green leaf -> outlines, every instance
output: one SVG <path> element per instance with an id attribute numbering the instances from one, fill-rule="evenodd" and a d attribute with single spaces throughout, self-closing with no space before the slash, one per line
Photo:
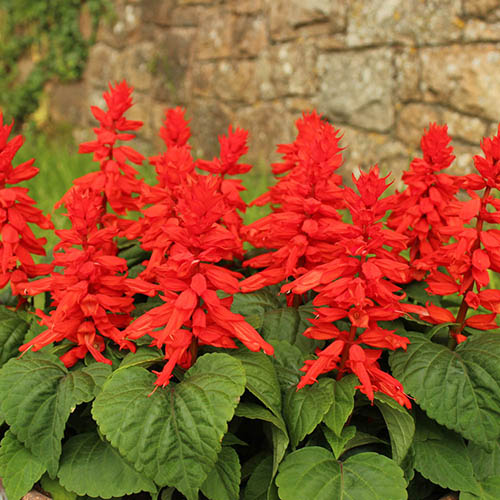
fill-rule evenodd
<path id="1" fill-rule="evenodd" d="M 151 252 L 143 250 L 138 242 L 134 242 L 134 244 L 130 245 L 130 241 L 128 239 L 124 244 L 119 250 L 119 257 L 126 259 L 127 263 L 127 267 L 130 268 L 150 258 Z"/>
<path id="2" fill-rule="evenodd" d="M 289 439 L 286 425 L 282 417 L 275 415 L 265 408 L 259 405 L 251 403 L 240 403 L 236 410 L 235 414 L 240 417 L 262 420 L 274 425 L 271 428 L 271 436 L 273 447 L 273 459 L 272 476 L 273 478 L 283 458 L 289 443 Z"/>
<path id="3" fill-rule="evenodd" d="M 286 389 L 292 386 L 296 386 L 298 384 L 303 373 L 299 369 L 304 365 L 305 357 L 302 351 L 297 347 L 286 341 L 273 341 L 272 344 L 274 348 L 274 357 L 272 358 L 275 368 L 279 383 L 282 389 Z"/>
<path id="4" fill-rule="evenodd" d="M 72 371 L 62 380 L 61 385 L 66 386 L 66 390 L 72 393 L 73 401 L 73 407 L 84 402 L 89 402 L 101 391 L 102 387 L 112 370 L 110 366 L 104 363 L 94 362 L 89 365 L 78 370 Z"/>
<path id="5" fill-rule="evenodd" d="M 234 434 L 230 432 L 227 432 L 224 436 L 222 442 L 222 446 L 231 446 L 235 445 L 244 446 L 248 446 L 248 443 L 240 439 Z"/>
<path id="6" fill-rule="evenodd" d="M 41 477 L 40 483 L 44 491 L 47 492 L 52 500 L 76 500 L 78 495 L 74 492 L 69 491 L 64 488 L 57 479 L 52 479 L 46 474 Z"/>
<path id="7" fill-rule="evenodd" d="M 344 452 L 357 447 L 364 446 L 371 444 L 377 444 L 390 445 L 387 442 L 371 434 L 366 433 L 359 430 L 357 430 L 355 435 L 345 444 Z"/>
<path id="8" fill-rule="evenodd" d="M 403 472 L 394 461 L 384 456 L 374 453 L 361 453 L 353 456 L 342 463 L 338 462 L 328 450 L 319 447 L 311 446 L 296 451 L 287 456 L 281 465 L 276 480 L 278 486 L 280 498 L 284 500 L 339 500 L 347 498 L 358 500 L 406 500 L 406 483 L 403 476 Z"/>
<path id="9" fill-rule="evenodd" d="M 44 463 L 30 452 L 16 437 L 12 431 L 8 430 L 0 443 L 0 476 L 2 479 L 7 498 L 10 500 L 18 500 L 26 494 L 40 478 L 46 469 Z"/>
<path id="10" fill-rule="evenodd" d="M 442 330 L 446 330 L 446 335 L 448 335 L 449 327 L 455 325 L 456 325 L 456 323 L 450 322 L 446 322 L 444 323 L 440 323 L 432 327 L 426 331 L 424 335 L 429 339 L 431 339 L 436 335 Z"/>
<path id="11" fill-rule="evenodd" d="M 271 423 L 281 430 L 287 435 L 287 428 L 284 421 L 281 416 L 277 416 L 265 408 L 257 404 L 253 403 L 240 403 L 236 409 L 235 414 L 240 417 L 252 419 L 257 419 L 269 422 Z"/>
<path id="12" fill-rule="evenodd" d="M 40 325 L 34 317 L 29 323 L 28 329 L 25 333 L 22 343 L 27 343 L 34 339 L 37 336 L 42 333 L 47 329 L 47 325 Z M 43 353 L 44 352 L 50 349 L 54 344 L 50 344 L 42 349 Z"/>
<path id="13" fill-rule="evenodd" d="M 0 367 L 11 358 L 19 355 L 19 347 L 22 345 L 24 337 L 29 328 L 29 324 L 25 319 L 15 312 L 10 310 L 3 306 L 0 306 Z"/>
<path id="14" fill-rule="evenodd" d="M 96 384 L 101 382 L 108 368 L 90 366 L 70 373 L 56 357 L 47 353 L 38 352 L 36 353 L 27 353 L 23 358 L 11 360 L 0 369 L 0 398 L 1 410 L 16 436 L 32 453 L 46 464 L 49 475 L 54 476 L 57 470 L 61 449 L 61 443 L 66 423 L 72 409 L 82 401 L 90 400 L 97 389 Z"/>
<path id="15" fill-rule="evenodd" d="M 333 388 L 333 402 L 330 408 L 323 418 L 323 422 L 333 431 L 339 436 L 340 436 L 345 423 L 353 411 L 354 405 L 355 386 L 360 383 L 355 375 L 349 375 L 344 377 L 340 380 L 335 382 Z"/>
<path id="16" fill-rule="evenodd" d="M 496 475 L 485 479 L 479 483 L 479 492 L 476 494 L 469 492 L 461 492 L 459 499 L 462 500 L 498 500 L 500 488 L 500 475 Z"/>
<path id="17" fill-rule="evenodd" d="M 415 457 L 415 468 L 420 474 L 434 483 L 453 490 L 478 492 L 478 485 L 473 473 L 472 465 L 463 439 L 455 433 L 437 424 L 423 415 L 418 416 L 414 443 Z"/>
<path id="18" fill-rule="evenodd" d="M 412 341 L 406 352 L 401 350 L 393 353 L 390 358 L 393 374 L 403 385 L 406 391 L 411 394 L 431 418 L 469 439 L 485 446 L 489 446 L 498 439 L 500 432 L 500 335 L 486 333 L 470 337 L 453 351 L 444 346 L 432 342 L 420 334 L 411 332 L 406 335 Z"/>
<path id="19" fill-rule="evenodd" d="M 391 442 L 392 458 L 400 465 L 401 465 L 412 443 L 415 431 L 415 424 L 413 418 L 406 409 L 391 398 L 381 393 L 376 393 L 375 398 L 375 404 L 381 412 L 387 426 Z"/>
<path id="20" fill-rule="evenodd" d="M 246 485 L 243 496 L 243 500 L 267 500 L 267 495 L 273 476 L 273 459 L 271 456 L 267 456 L 259 462 L 250 476 Z"/>
<path id="21" fill-rule="evenodd" d="M 307 319 L 314 316 L 314 308 L 311 304 L 297 307 L 287 307 L 285 295 L 278 295 L 278 289 L 269 287 L 247 294 L 235 294 L 231 310 L 236 313 L 242 314 L 250 324 L 256 328 L 266 340 L 274 345 L 274 341 L 283 340 L 295 345 L 305 352 L 312 352 L 319 342 L 301 335 L 311 324 Z"/>
<path id="22" fill-rule="evenodd" d="M 404 290 L 408 297 L 417 301 L 421 305 L 425 305 L 428 301 L 439 306 L 441 305 L 441 297 L 436 295 L 429 295 L 426 290 L 427 286 L 426 282 L 414 281 L 404 287 Z"/>
<path id="23" fill-rule="evenodd" d="M 274 426 L 271 429 L 271 433 L 273 448 L 273 461 L 272 478 L 274 478 L 279 466 L 282 461 L 284 457 L 289 443 L 289 439 L 288 434 L 284 432 L 280 429 Z"/>
<path id="24" fill-rule="evenodd" d="M 292 448 L 296 448 L 299 442 L 303 440 L 306 435 L 310 434 L 323 419 L 324 415 L 331 408 L 333 397 L 333 393 L 335 382 L 330 379 L 324 378 L 312 385 L 308 385 L 297 391 L 295 387 L 290 387 L 285 394 L 283 404 L 283 412 L 289 433 Z"/>
<path id="25" fill-rule="evenodd" d="M 150 347 L 138 347 L 135 353 L 129 352 L 123 359 L 118 368 L 118 370 L 133 366 L 139 366 L 148 367 L 153 364 L 160 363 L 164 361 L 164 355 L 159 349 Z"/>
<path id="26" fill-rule="evenodd" d="M 202 493 L 210 500 L 233 500 L 239 497 L 239 488 L 241 477 L 241 468 L 238 456 L 235 450 L 225 445 L 220 452 L 216 464 L 205 480 L 201 488 Z"/>
<path id="27" fill-rule="evenodd" d="M 500 442 L 497 440 L 492 451 L 486 450 L 477 445 L 472 442 L 469 442 L 468 447 L 468 453 L 474 470 L 474 474 L 477 479 L 481 480 L 491 476 L 500 475 Z"/>
<path id="28" fill-rule="evenodd" d="M 132 367 L 114 372 L 94 402 L 92 413 L 101 431 L 120 452 L 136 469 L 155 481 L 160 486 L 174 486 L 190 500 L 196 499 L 199 489 L 216 463 L 223 436 L 227 430 L 227 422 L 232 418 L 236 406 L 245 386 L 244 370 L 240 362 L 228 354 L 212 353 L 203 356 L 187 371 L 183 382 L 177 384 L 171 383 L 164 389 L 160 388 L 151 395 L 155 376 L 141 367 Z"/>
<path id="29" fill-rule="evenodd" d="M 356 435 L 356 430 L 355 426 L 347 426 L 343 428 L 340 437 L 327 426 L 321 426 L 326 439 L 334 455 L 337 459 L 341 456 L 345 449 L 346 444 Z"/>
<path id="30" fill-rule="evenodd" d="M 241 349 L 230 354 L 242 363 L 246 376 L 246 388 L 277 416 L 281 419 L 281 411 L 282 407 L 281 396 L 281 392 L 274 366 L 269 356 L 261 352 L 252 352 Z"/>
<path id="31" fill-rule="evenodd" d="M 103 498 L 119 497 L 124 495 L 146 491 L 154 493 L 156 489 L 154 483 L 135 470 L 132 465 L 126 462 L 120 455 L 108 442 L 101 440 L 97 434 L 92 432 L 72 436 L 64 445 L 60 468 L 57 474 L 61 485 L 66 489 L 74 492 L 81 496 L 85 495 Z"/>

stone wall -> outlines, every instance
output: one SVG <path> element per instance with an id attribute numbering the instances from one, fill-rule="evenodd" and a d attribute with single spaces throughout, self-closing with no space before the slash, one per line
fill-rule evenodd
<path id="1" fill-rule="evenodd" d="M 275 144 L 291 141 L 295 135 L 294 123 L 302 111 L 316 109 L 343 131 L 347 172 L 359 166 L 364 169 L 377 161 L 384 171 L 392 170 L 397 176 L 417 150 L 423 129 L 432 121 L 448 124 L 458 158 L 456 168 L 467 172 L 482 136 L 495 133 L 500 117 L 500 0 L 114 0 L 116 17 L 102 21 L 82 83 L 66 86 L 53 86 L 50 92 L 53 118 L 73 121 L 85 133 L 93 123 L 88 105 L 104 103 L 101 96 L 108 81 L 127 79 L 135 88 L 135 105 L 130 114 L 146 123 L 140 137 L 157 148 L 161 146 L 157 134 L 166 106 L 181 105 L 187 108 L 193 131 L 193 144 L 196 154 L 211 157 L 218 152 L 217 134 L 225 132 L 230 123 L 251 130 L 249 161 L 276 161 Z"/>

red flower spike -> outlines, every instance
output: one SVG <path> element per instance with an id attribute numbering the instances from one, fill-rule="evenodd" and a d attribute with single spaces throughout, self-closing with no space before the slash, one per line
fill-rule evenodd
<path id="1" fill-rule="evenodd" d="M 159 136 L 163 139 L 167 149 L 173 146 L 181 147 L 186 146 L 191 134 L 189 126 L 189 120 L 185 120 L 185 109 L 178 107 L 165 110 L 165 115 L 164 126 L 160 128 Z"/>
<path id="2" fill-rule="evenodd" d="M 242 291 L 248 292 L 277 283 L 291 277 L 297 278 L 305 272 L 333 259 L 332 244 L 342 232 L 351 230 L 348 225 L 341 222 L 338 209 L 343 207 L 343 191 L 339 186 L 343 179 L 333 172 L 342 164 L 339 132 L 314 111 L 310 114 L 305 114 L 297 122 L 298 134 L 296 140 L 291 144 L 278 146 L 278 151 L 284 154 L 283 163 L 273 165 L 273 173 L 277 175 L 288 172 L 287 176 L 281 176 L 269 192 L 252 203 L 258 205 L 271 203 L 272 213 L 248 226 L 245 232 L 246 238 L 254 247 L 277 250 L 244 262 L 245 267 L 266 268 L 241 283 Z"/>
<path id="3" fill-rule="evenodd" d="M 129 210 L 139 210 L 144 204 L 140 196 L 147 190 L 144 183 L 136 179 L 137 171 L 126 162 L 131 162 L 138 165 L 142 164 L 144 157 L 132 148 L 126 145 L 116 146 L 117 141 L 128 141 L 134 138 L 133 134 L 122 132 L 139 129 L 143 122 L 126 119 L 123 115 L 132 105 L 132 88 L 123 81 L 114 85 L 109 84 L 109 92 L 104 92 L 103 97 L 108 107 L 107 112 L 95 106 L 90 107 L 93 115 L 100 123 L 100 127 L 93 129 L 98 139 L 80 144 L 79 153 L 94 153 L 93 160 L 100 163 L 100 171 L 86 175 L 75 180 L 74 184 L 86 189 L 93 189 L 100 193 L 104 193 L 105 199 L 117 214 L 124 214 Z M 115 218 L 111 217 L 102 220 L 108 224 L 113 223 Z"/>
<path id="4" fill-rule="evenodd" d="M 62 251 L 54 253 L 54 265 L 65 270 L 61 273 L 55 272 L 48 278 L 32 282 L 25 285 L 28 294 L 33 295 L 47 291 L 51 293 L 53 310 L 47 315 L 37 309 L 41 324 L 48 327 L 45 331 L 19 348 L 24 351 L 30 348 L 35 351 L 53 342 L 58 342 L 67 339 L 76 346 L 62 356 L 61 360 L 68 368 L 89 353 L 99 362 L 110 364 L 112 362 L 103 356 L 106 340 L 112 340 L 122 348 L 134 351 L 136 347 L 123 336 L 122 330 L 132 319 L 130 315 L 133 308 L 133 299 L 127 295 L 129 281 L 124 274 L 127 268 L 126 260 L 116 256 L 117 248 L 113 241 L 118 230 L 110 227 L 100 229 L 103 212 L 103 199 L 94 191 L 75 187 L 65 195 L 67 214 L 72 223 L 73 229 L 56 231 L 61 240 L 55 248 Z"/>
<path id="5" fill-rule="evenodd" d="M 331 246 L 331 260 L 304 273 L 294 281 L 282 287 L 281 291 L 302 294 L 311 289 L 318 293 L 312 303 L 316 306 L 316 318 L 311 320 L 312 326 L 306 330 L 305 335 L 312 338 L 333 339 L 333 343 L 320 353 L 317 360 L 306 363 L 307 376 L 303 377 L 299 387 L 314 382 L 318 375 L 336 369 L 338 379 L 347 373 L 355 373 L 361 381 L 360 389 L 372 400 L 375 390 L 384 392 L 403 405 L 410 405 L 400 385 L 396 380 L 381 371 L 375 362 L 382 351 L 367 349 L 363 347 L 383 348 L 393 350 L 400 348 L 406 349 L 409 340 L 377 325 L 377 321 L 395 319 L 411 312 L 423 313 L 423 309 L 401 303 L 404 296 L 395 282 L 407 282 L 410 277 L 408 265 L 398 253 L 405 248 L 407 238 L 393 231 L 385 229 L 381 221 L 392 204 L 392 198 L 379 199 L 387 187 L 387 178 L 380 178 L 378 169 L 375 165 L 368 173 L 362 173 L 358 179 L 353 179 L 359 193 L 345 187 L 345 200 L 352 217 L 352 225 L 337 234 L 335 242 Z M 346 317 L 350 320 L 351 328 L 349 332 L 340 332 L 331 322 Z M 324 358 L 331 348 L 335 353 L 335 357 Z M 343 346 L 339 352 L 331 346 L 339 346 L 340 340 Z"/>
<path id="6" fill-rule="evenodd" d="M 248 152 L 247 140 L 248 136 L 248 131 L 238 128 L 234 132 L 229 125 L 227 136 L 219 136 L 220 152 L 219 158 L 215 158 L 211 161 L 201 160 L 196 161 L 196 166 L 201 169 L 215 174 L 226 175 L 235 175 L 248 172 L 252 167 L 251 165 L 238 163 L 240 157 Z"/>
<path id="7" fill-rule="evenodd" d="M 234 210 L 232 202 L 220 189 L 220 179 L 213 175 L 203 176 L 194 172 L 179 176 L 179 186 L 174 190 L 169 187 L 159 188 L 171 193 L 170 206 L 158 211 L 153 207 L 144 211 L 146 223 L 142 246 L 153 247 L 152 256 L 140 281 L 132 286 L 139 291 L 147 288 L 146 282 L 150 282 L 155 290 L 161 290 L 165 304 L 148 311 L 126 328 L 123 335 L 132 341 L 147 334 L 154 338 L 153 343 L 164 350 L 167 363 L 159 374 L 155 385 L 162 386 L 168 385 L 175 365 L 187 368 L 193 363 L 198 345 L 208 345 L 227 348 L 236 348 L 236 338 L 252 351 L 262 350 L 270 355 L 274 352 L 272 346 L 263 340 L 255 329 L 246 322 L 243 316 L 231 312 L 232 294 L 239 292 L 240 274 L 219 265 L 220 260 L 230 260 L 243 255 L 241 240 L 226 222 L 226 215 Z M 153 248 L 154 240 L 150 236 L 153 230 L 158 234 L 164 233 L 164 246 L 158 245 Z M 229 296 L 224 299 L 218 298 L 217 291 L 221 291 Z M 173 146 L 167 150 L 167 155 L 179 147 Z M 153 216 L 157 218 L 153 226 Z"/>
<path id="8" fill-rule="evenodd" d="M 430 292 L 442 295 L 457 293 L 463 297 L 458 313 L 454 321 L 457 325 L 452 328 L 451 335 L 458 342 L 464 339 L 462 332 L 465 326 L 486 330 L 498 328 L 495 319 L 500 310 L 497 305 L 500 295 L 500 291 L 492 290 L 481 290 L 490 284 L 489 270 L 500 271 L 500 258 L 498 229 L 483 230 L 483 224 L 500 222 L 499 202 L 490 195 L 492 188 L 500 188 L 500 133 L 492 138 L 484 138 L 481 147 L 485 157 L 475 156 L 474 163 L 478 173 L 458 178 L 458 183 L 467 189 L 470 200 L 466 201 L 453 200 L 442 210 L 449 223 L 437 230 L 443 237 L 442 243 L 453 237 L 452 243 L 443 244 L 425 258 L 427 267 L 432 272 L 427 280 Z M 480 305 L 491 311 L 493 314 L 481 314 L 467 317 L 468 308 L 477 309 Z M 438 322 L 440 318 L 431 312 L 430 322 Z M 475 219 L 474 227 L 467 226 Z M 481 194 L 474 191 L 483 190 Z M 445 317 L 449 321 L 449 313 Z M 437 272 L 438 267 L 443 270 Z"/>
<path id="9" fill-rule="evenodd" d="M 43 229 L 49 229 L 54 228 L 48 217 L 44 216 L 40 210 L 34 207 L 35 201 L 27 195 L 29 189 L 25 188 L 7 186 L 32 178 L 38 173 L 39 169 L 33 166 L 34 158 L 15 167 L 11 164 L 24 139 L 20 134 L 9 140 L 13 124 L 8 125 L 3 123 L 3 116 L 0 111 L 0 259 L 0 287 L 4 287 L 10 282 L 13 295 L 24 295 L 24 287 L 29 278 L 48 274 L 52 269 L 52 265 L 46 264 L 35 264 L 31 254 L 45 255 L 44 246 L 46 242 L 46 238 L 36 238 L 28 224 L 34 224 Z"/>
<path id="10" fill-rule="evenodd" d="M 402 179 L 408 187 L 398 195 L 394 205 L 394 209 L 387 222 L 388 226 L 409 237 L 410 259 L 413 275 L 417 279 L 421 279 L 425 274 L 424 270 L 433 267 L 424 260 L 450 238 L 439 230 L 450 224 L 450 219 L 446 214 L 446 208 L 457 200 L 456 195 L 460 188 L 461 180 L 441 172 L 451 165 L 455 157 L 452 153 L 454 149 L 448 145 L 451 140 L 447 133 L 447 127 L 431 123 L 421 140 L 421 147 L 423 154 L 423 158 L 415 158 L 411 163 L 409 171 L 403 174 Z"/>

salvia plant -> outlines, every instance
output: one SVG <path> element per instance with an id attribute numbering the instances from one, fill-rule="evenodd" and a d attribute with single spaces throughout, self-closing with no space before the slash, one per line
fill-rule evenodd
<path id="1" fill-rule="evenodd" d="M 497 500 L 500 487 L 500 333 L 495 319 L 500 310 L 500 291 L 494 288 L 500 268 L 500 200 L 500 135 L 482 140 L 472 174 L 456 176 L 445 173 L 455 159 L 446 127 L 431 123 L 421 139 L 422 156 L 414 159 L 402 178 L 406 189 L 387 195 L 390 182 L 374 166 L 345 186 L 338 170 L 342 163 L 341 133 L 314 111 L 297 120 L 296 141 L 278 146 L 282 161 L 271 166 L 277 182 L 252 204 L 269 207 L 268 215 L 245 226 L 241 176 L 253 168 L 240 160 L 247 151 L 247 131 L 231 127 L 220 139 L 220 155 L 212 160 L 194 159 L 189 143 L 190 131 L 183 108 L 168 109 L 160 133 L 166 148 L 147 160 L 156 174 L 156 185 L 145 184 L 135 168 L 147 159 L 128 144 L 143 123 L 124 117 L 133 100 L 126 81 L 110 86 L 104 97 L 108 109 L 90 108 L 97 122 L 94 140 L 80 145 L 79 153 L 92 154 L 97 170 L 79 178 L 59 202 L 72 226 L 55 232 L 60 241 L 42 264 L 45 240 L 33 234 L 55 229 L 19 183 L 38 174 L 33 160 L 14 166 L 14 157 L 24 141 L 20 135 L 9 139 L 12 126 L 0 120 L 0 282 L 11 290 L 11 298 L 0 309 L 0 475 L 9 500 L 18 500 L 35 485 L 55 498 L 146 496 L 154 499 L 267 500 L 366 500 L 435 499 L 450 491 L 459 492 L 460 500 Z"/>

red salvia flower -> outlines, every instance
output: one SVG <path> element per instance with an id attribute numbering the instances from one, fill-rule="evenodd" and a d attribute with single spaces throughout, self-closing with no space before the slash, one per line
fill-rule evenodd
<path id="1" fill-rule="evenodd" d="M 117 214 L 124 214 L 129 210 L 138 210 L 144 205 L 139 195 L 145 190 L 145 184 L 136 178 L 138 172 L 128 162 L 138 165 L 142 164 L 144 157 L 130 146 L 123 145 L 117 146 L 117 141 L 128 141 L 136 137 L 127 131 L 140 129 L 142 122 L 127 119 L 122 115 L 132 106 L 131 87 L 124 81 L 113 86 L 109 84 L 109 92 L 102 93 L 108 107 L 107 112 L 96 106 L 92 106 L 91 110 L 94 116 L 100 122 L 100 127 L 94 129 L 96 140 L 80 144 L 79 153 L 93 153 L 93 160 L 100 163 L 100 171 L 88 174 L 75 180 L 74 183 L 84 188 L 88 188 L 104 194 L 106 200 Z"/>
<path id="2" fill-rule="evenodd" d="M 342 163 L 339 132 L 315 112 L 310 114 L 305 114 L 297 122 L 298 136 L 292 144 L 280 145 L 278 149 L 284 156 L 282 163 L 273 165 L 273 171 L 276 176 L 288 171 L 288 175 L 278 178 L 277 184 L 269 189 L 268 193 L 255 200 L 253 204 L 262 205 L 270 202 L 273 213 L 249 225 L 246 231 L 246 239 L 255 247 L 276 250 L 245 261 L 245 267 L 266 268 L 242 282 L 242 291 L 248 292 L 277 283 L 290 277 L 297 277 L 318 265 L 328 261 L 332 258 L 332 244 L 337 238 L 339 229 L 345 230 L 337 210 L 343 206 L 342 195 L 343 191 L 339 186 L 342 181 L 341 177 L 334 173 Z"/>
<path id="3" fill-rule="evenodd" d="M 407 187 L 397 198 L 392 212 L 386 225 L 409 237 L 410 259 L 411 264 L 414 268 L 414 277 L 421 279 L 425 272 L 426 265 L 425 257 L 430 255 L 450 238 L 439 231 L 450 222 L 446 215 L 446 209 L 450 203 L 456 201 L 456 195 L 460 188 L 460 178 L 443 173 L 443 170 L 450 166 L 454 159 L 453 148 L 448 145 L 451 140 L 447 133 L 447 125 L 441 126 L 431 123 L 421 140 L 421 147 L 424 158 L 416 158 L 411 162 L 409 171 L 405 172 L 402 177 Z"/>
<path id="4" fill-rule="evenodd" d="M 332 250 L 333 259 L 307 272 L 282 288 L 282 292 L 301 294 L 313 289 L 317 294 L 312 303 L 317 306 L 315 319 L 310 320 L 312 324 L 304 333 L 306 337 L 333 341 L 327 348 L 317 351 L 318 359 L 306 362 L 303 368 L 305 373 L 298 387 L 315 382 L 320 374 L 336 370 L 338 380 L 346 373 L 356 373 L 361 383 L 359 389 L 373 401 L 373 392 L 380 390 L 408 408 L 410 404 L 402 389 L 401 384 L 380 369 L 377 360 L 384 349 L 394 350 L 398 348 L 406 349 L 408 339 L 380 326 L 377 322 L 395 319 L 409 312 L 422 312 L 422 308 L 401 303 L 404 295 L 396 283 L 406 283 L 410 276 L 409 265 L 399 254 L 406 246 L 407 237 L 384 227 L 381 221 L 393 203 L 392 197 L 379 199 L 387 187 L 386 178 L 380 178 L 376 165 L 367 174 L 362 173 L 358 180 L 352 178 L 360 194 L 349 188 L 345 188 L 345 200 L 352 217 L 352 224 L 336 223 L 339 229 L 337 239 Z M 344 318 L 349 319 L 350 331 L 341 331 L 331 323 Z"/>
<path id="5" fill-rule="evenodd" d="M 238 163 L 239 158 L 248 150 L 246 143 L 248 133 L 240 128 L 233 131 L 230 126 L 228 136 L 220 136 L 221 151 L 220 158 L 216 158 L 211 162 L 193 161 L 190 145 L 185 142 L 190 134 L 188 123 L 183 117 L 184 112 L 179 107 L 173 110 L 167 110 L 162 137 L 170 137 L 165 142 L 167 146 L 166 152 L 150 158 L 150 162 L 155 166 L 157 177 L 157 185 L 152 187 L 143 197 L 144 202 L 152 206 L 142 210 L 144 218 L 130 225 L 124 233 L 128 238 L 140 237 L 142 247 L 153 252 L 146 271 L 142 276 L 149 277 L 149 271 L 165 261 L 172 241 L 166 228 L 177 221 L 178 207 L 184 203 L 183 199 L 199 181 L 199 175 L 195 171 L 195 166 L 215 165 L 221 168 L 208 167 L 211 186 L 224 198 L 224 209 L 221 213 L 221 221 L 235 236 L 241 242 L 240 233 L 243 220 L 238 212 L 246 211 L 246 205 L 239 194 L 244 189 L 240 180 L 226 179 L 225 174 L 232 175 L 238 171 L 246 170 L 252 166 Z M 237 256 L 243 258 L 242 247 Z"/>
<path id="6" fill-rule="evenodd" d="M 48 218 L 43 215 L 41 211 L 33 206 L 36 202 L 27 194 L 29 189 L 18 187 L 7 187 L 36 176 L 40 169 L 33 166 L 34 159 L 29 160 L 14 167 L 11 162 L 25 140 L 19 135 L 8 140 L 14 123 L 8 125 L 3 123 L 3 116 L 0 111 L 0 259 L 0 288 L 4 288 L 10 280 L 13 295 L 24 294 L 23 285 L 29 278 L 49 274 L 53 266 L 46 264 L 35 264 L 31 254 L 45 255 L 44 245 L 46 244 L 46 238 L 36 238 L 28 224 L 34 224 L 43 229 L 53 228 L 52 224 Z"/>
<path id="7" fill-rule="evenodd" d="M 184 118 L 185 110 L 179 107 L 168 109 L 165 112 L 165 117 L 164 126 L 160 128 L 159 136 L 163 139 L 167 149 L 173 146 L 184 147 L 191 136 L 189 125 L 189 121 Z"/>
<path id="8" fill-rule="evenodd" d="M 214 158 L 210 161 L 200 159 L 196 161 L 196 167 L 209 173 L 217 175 L 219 179 L 219 192 L 223 193 L 228 205 L 233 209 L 227 211 L 223 218 L 226 225 L 239 238 L 242 230 L 242 218 L 236 210 L 245 213 L 247 205 L 241 198 L 241 191 L 245 190 L 240 179 L 227 179 L 226 176 L 246 173 L 251 170 L 252 165 L 243 163 L 239 163 L 240 158 L 248 152 L 247 139 L 248 141 L 248 131 L 238 128 L 233 131 L 231 124 L 228 129 L 227 136 L 221 134 L 218 138 L 220 147 L 220 153 L 218 158 Z"/>
<path id="9" fill-rule="evenodd" d="M 240 239 L 224 225 L 224 215 L 233 209 L 225 196 L 219 190 L 219 179 L 214 176 L 205 176 L 194 174 L 189 176 L 178 192 L 170 217 L 164 221 L 163 229 L 169 241 L 162 258 L 153 266 L 148 266 L 146 277 L 151 283 L 151 291 L 158 289 L 163 292 L 161 297 L 165 304 L 148 311 L 130 325 L 125 331 L 126 338 L 133 340 L 148 334 L 154 339 L 154 344 L 165 349 L 165 357 L 168 361 L 159 375 L 155 385 L 164 386 L 168 384 L 175 366 L 188 367 L 195 361 L 197 345 L 210 345 L 228 348 L 238 347 L 233 340 L 237 339 L 253 352 L 261 349 L 272 355 L 273 349 L 245 320 L 243 316 L 231 312 L 232 295 L 240 290 L 238 280 L 241 275 L 217 264 L 222 260 L 229 260 L 242 255 L 242 244 Z M 147 282 L 129 283 L 130 288 L 141 293 L 147 288 Z M 221 291 L 230 296 L 223 299 L 216 294 Z"/>
<path id="10" fill-rule="evenodd" d="M 130 313 L 133 309 L 133 299 L 125 294 L 128 290 L 125 274 L 127 266 L 126 260 L 116 256 L 117 248 L 113 241 L 118 229 L 110 227 L 99 229 L 104 214 L 102 196 L 91 190 L 75 187 L 65 197 L 67 215 L 72 223 L 72 229 L 55 231 L 61 240 L 55 249 L 63 250 L 54 254 L 54 265 L 63 269 L 63 272 L 52 272 L 51 276 L 25 285 L 29 295 L 50 291 L 54 309 L 48 315 L 37 309 L 42 325 L 48 326 L 46 330 L 21 347 L 21 352 L 30 349 L 36 351 L 53 342 L 60 342 L 65 339 L 76 345 L 61 357 L 61 361 L 69 368 L 89 352 L 97 361 L 112 364 L 103 354 L 107 340 L 112 340 L 121 347 L 135 351 L 135 347 L 130 341 L 123 339 L 122 329 L 126 327 L 131 320 Z"/>
<path id="11" fill-rule="evenodd" d="M 443 319 L 457 323 L 452 329 L 452 334 L 459 343 L 467 338 L 462 333 L 465 326 L 485 330 L 498 328 L 495 319 L 499 311 L 496 305 L 500 300 L 500 291 L 485 289 L 489 284 L 489 269 L 500 273 L 500 232 L 496 229 L 484 229 L 484 223 L 495 224 L 500 223 L 499 201 L 491 195 L 491 190 L 500 188 L 500 129 L 498 134 L 492 138 L 484 138 L 481 147 L 485 156 L 474 156 L 474 163 L 478 173 L 465 176 L 459 180 L 470 196 L 470 201 L 453 201 L 444 211 L 448 219 L 448 225 L 439 229 L 446 238 L 452 238 L 452 243 L 442 246 L 426 259 L 431 272 L 428 280 L 428 291 L 433 294 L 446 295 L 457 293 L 463 297 L 462 302 L 456 317 L 452 318 L 448 312 L 436 306 L 427 306 L 428 317 L 422 317 L 433 323 L 441 323 Z M 492 312 L 487 314 L 478 314 L 467 317 L 470 308 L 476 309 L 481 306 Z M 475 226 L 470 228 L 470 223 L 475 218 Z M 483 190 L 481 195 L 475 192 Z"/>
<path id="12" fill-rule="evenodd" d="M 227 136 L 219 135 L 220 153 L 219 158 L 215 158 L 211 161 L 202 160 L 198 160 L 196 166 L 201 169 L 215 174 L 228 175 L 234 175 L 248 172 L 252 167 L 252 165 L 238 163 L 240 157 L 248 152 L 247 139 L 249 133 L 245 130 L 237 128 L 234 132 L 229 125 Z"/>

